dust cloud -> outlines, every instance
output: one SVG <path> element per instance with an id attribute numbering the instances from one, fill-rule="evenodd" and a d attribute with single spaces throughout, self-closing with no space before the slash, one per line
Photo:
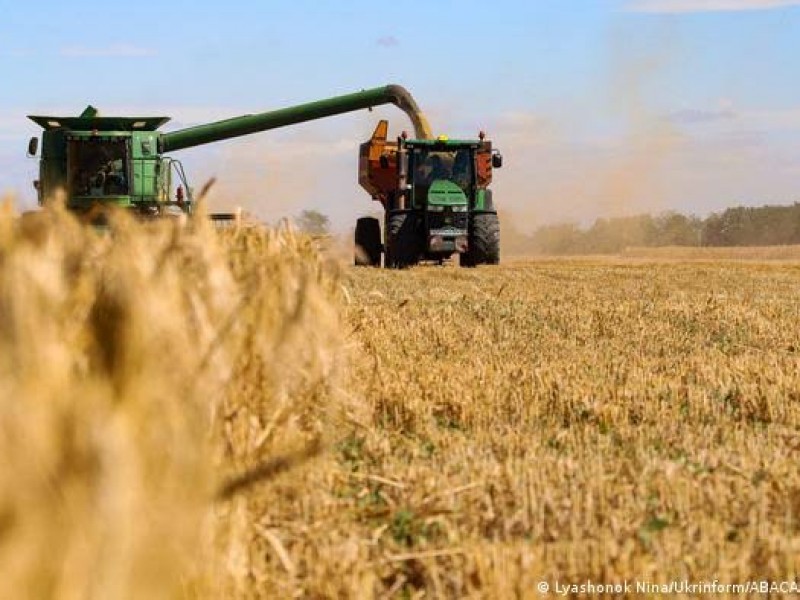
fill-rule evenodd
<path id="1" fill-rule="evenodd" d="M 671 32 L 666 28 L 660 31 L 656 43 L 649 44 L 645 53 L 633 54 L 627 44 L 631 39 L 619 28 L 612 28 L 609 34 L 604 88 L 597 89 L 597 97 L 564 103 L 563 107 L 542 107 L 540 112 L 522 112 L 506 114 L 499 119 L 493 134 L 507 159 L 507 168 L 496 174 L 495 189 L 507 212 L 524 232 L 553 223 L 589 224 L 599 217 L 614 217 L 661 211 L 669 208 L 670 169 L 683 151 L 687 139 L 664 115 L 663 110 L 650 101 L 651 92 L 670 63 L 673 45 Z"/>
<path id="2" fill-rule="evenodd" d="M 612 218 L 671 211 L 701 215 L 739 203 L 792 201 L 788 162 L 799 141 L 769 148 L 757 130 L 771 127 L 764 118 L 721 97 L 707 105 L 685 104 L 681 89 L 673 88 L 688 52 L 679 23 L 666 19 L 636 32 L 627 21 L 610 25 L 606 43 L 596 64 L 595 85 L 578 85 L 583 95 L 555 92 L 551 101 L 534 99 L 496 115 L 463 115 L 469 101 L 461 99 L 456 110 L 443 98 L 419 98 L 436 132 L 468 136 L 482 125 L 505 158 L 504 168 L 495 173 L 493 187 L 497 203 L 504 212 L 504 242 L 516 234 L 509 229 L 512 222 L 523 237 L 540 227 L 564 223 L 586 228 L 600 218 Z M 357 218 L 380 209 L 357 184 L 357 146 L 368 139 L 380 117 L 389 119 L 391 136 L 411 127 L 405 116 L 394 107 L 382 107 L 224 142 L 204 151 L 192 169 L 195 178 L 217 176 L 218 183 L 212 196 L 212 210 L 229 210 L 237 206 L 270 223 L 311 208 L 329 215 L 334 232 L 349 232 Z"/>

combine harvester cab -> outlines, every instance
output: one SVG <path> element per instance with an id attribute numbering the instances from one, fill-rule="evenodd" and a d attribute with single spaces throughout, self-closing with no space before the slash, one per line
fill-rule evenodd
<path id="1" fill-rule="evenodd" d="M 169 199 L 173 171 L 177 170 L 182 175 L 179 162 L 159 155 L 160 133 L 156 130 L 170 119 L 166 117 L 100 117 L 96 109 L 89 105 L 79 117 L 32 116 L 28 117 L 43 128 L 39 179 L 35 183 L 39 204 L 43 205 L 59 192 L 65 195 L 67 209 L 91 220 L 106 207 L 113 206 L 131 209 L 144 216 L 158 216 L 172 210 L 178 213 L 191 210 L 191 205 L 180 198 L 174 202 Z M 31 138 L 28 149 L 28 155 L 36 155 L 38 148 L 38 138 Z"/>
<path id="2" fill-rule="evenodd" d="M 405 133 L 395 141 L 388 141 L 388 121 L 379 122 L 370 140 L 360 146 L 359 182 L 372 198 L 382 204 L 385 213 L 382 243 L 379 220 L 373 217 L 365 217 L 358 220 L 355 233 L 356 265 L 380 266 L 383 253 L 385 267 L 402 268 L 427 260 L 441 262 L 458 253 L 461 266 L 473 266 L 499 263 L 499 221 L 489 186 L 492 179 L 492 169 L 502 167 L 502 157 L 481 132 L 476 140 L 450 140 L 445 136 L 433 137 L 427 128 L 415 131 L 416 139 L 409 139 Z M 427 124 L 422 117 L 419 122 Z"/>

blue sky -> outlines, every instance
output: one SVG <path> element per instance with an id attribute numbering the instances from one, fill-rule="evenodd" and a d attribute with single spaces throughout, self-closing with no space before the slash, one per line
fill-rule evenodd
<path id="1" fill-rule="evenodd" d="M 599 216 L 672 209 L 702 214 L 736 204 L 791 203 L 800 197 L 800 0 L 535 0 L 511 2 L 440 1 L 392 3 L 368 1 L 218 2 L 22 2 L 0 0 L 0 192 L 12 192 L 23 207 L 30 205 L 37 163 L 24 157 L 25 140 L 38 131 L 24 116 L 33 113 L 77 114 L 90 102 L 107 114 L 164 114 L 174 118 L 168 129 L 283 106 L 393 82 L 410 88 L 438 132 L 469 137 L 484 127 L 506 157 L 506 166 L 496 174 L 496 197 L 528 227 L 559 221 L 587 222 Z M 269 220 L 310 207 L 325 211 L 341 229 L 374 207 L 356 183 L 356 145 L 368 137 L 378 118 L 388 117 L 394 132 L 409 127 L 403 115 L 392 108 L 382 108 L 224 142 L 180 154 L 197 186 L 212 175 L 219 181 L 213 200 L 220 209 L 239 204 Z"/>

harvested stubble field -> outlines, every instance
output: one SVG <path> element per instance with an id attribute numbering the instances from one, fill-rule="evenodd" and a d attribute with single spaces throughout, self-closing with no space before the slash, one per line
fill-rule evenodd
<path id="1" fill-rule="evenodd" d="M 336 267 L 317 257 L 309 241 L 289 232 L 233 231 L 218 239 L 211 230 L 165 224 L 141 230 L 123 221 L 113 244 L 58 214 L 30 229 L 13 227 L 7 215 L 0 220 L 0 450 L 6 462 L 0 484 L 0 596 L 77 598 L 206 597 L 537 597 L 537 584 L 628 581 L 791 579 L 800 567 L 800 478 L 796 466 L 800 442 L 800 332 L 800 265 L 619 259 L 517 261 L 495 268 L 420 267 L 401 272 Z"/>
<path id="2" fill-rule="evenodd" d="M 800 329 L 800 265 L 647 263 L 608 259 L 583 261 L 516 262 L 509 266 L 471 270 L 424 268 L 404 272 L 352 271 L 346 279 L 350 300 L 345 312 L 358 351 L 356 383 L 372 409 L 371 426 L 342 445 L 340 461 L 358 475 L 338 493 L 352 495 L 348 521 L 338 527 L 362 530 L 364 559 L 377 563 L 384 585 L 403 585 L 445 596 L 536 597 L 537 582 L 715 580 L 726 582 L 794 578 L 800 565 L 800 479 L 796 465 L 800 441 Z"/>

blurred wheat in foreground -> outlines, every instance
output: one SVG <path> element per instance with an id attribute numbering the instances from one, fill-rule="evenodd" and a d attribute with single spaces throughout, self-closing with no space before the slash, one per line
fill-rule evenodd
<path id="1" fill-rule="evenodd" d="M 337 274 L 321 260 L 312 240 L 285 229 L 210 231 L 205 221 L 141 225 L 117 216 L 106 233 L 80 227 L 68 216 L 55 209 L 21 221 L 5 211 L 0 221 L 0 598 L 114 599 L 143 598 L 536 598 L 539 583 L 718 582 L 793 581 L 800 571 L 800 368 L 800 268 L 790 258 L 657 255 L 508 262 L 492 268 L 353 269 Z"/>
<path id="2" fill-rule="evenodd" d="M 56 209 L 19 220 L 6 203 L 0 213 L 0 551 L 0 598 L 97 598 L 224 597 L 240 592 L 253 571 L 248 548 L 248 488 L 313 455 L 325 436 L 324 418 L 333 423 L 337 417 L 319 406 L 335 392 L 338 324 L 329 299 L 333 288 L 308 241 L 288 231 L 239 230 L 220 237 L 200 220 L 189 226 L 166 222 L 143 226 L 118 215 L 106 233 L 79 226 L 70 216 Z"/>

